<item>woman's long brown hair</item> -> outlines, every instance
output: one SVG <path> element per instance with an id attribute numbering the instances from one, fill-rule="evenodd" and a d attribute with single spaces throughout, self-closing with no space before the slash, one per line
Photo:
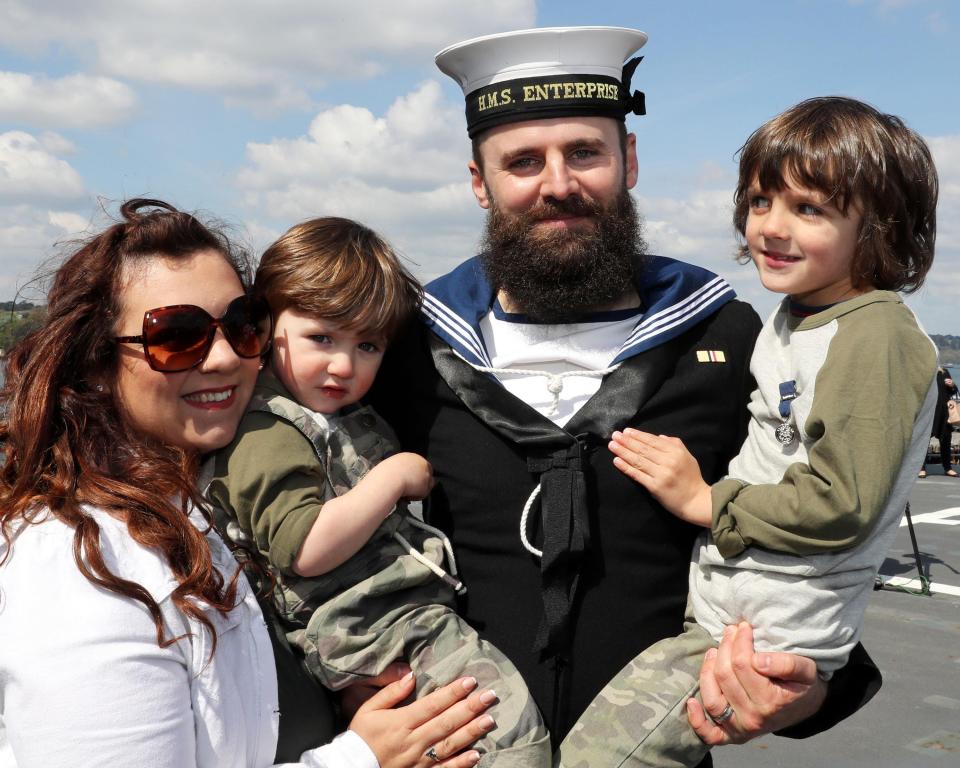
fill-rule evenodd
<path id="1" fill-rule="evenodd" d="M 162 554 L 178 584 L 171 597 L 176 607 L 214 632 L 198 601 L 226 614 L 236 603 L 237 573 L 227 583 L 214 566 L 205 536 L 186 516 L 192 503 L 210 521 L 196 487 L 198 456 L 151 440 L 128 424 L 112 392 L 118 365 L 114 336 L 124 281 L 150 258 L 184 259 L 201 250 L 217 250 L 234 268 L 246 287 L 250 270 L 221 233 L 161 201 L 134 199 L 121 206 L 122 220 L 82 244 L 55 273 L 48 297 L 46 322 L 8 352 L 5 386 L 0 394 L 0 447 L 5 459 L 0 470 L 0 532 L 9 549 L 13 545 L 13 525 L 30 524 L 50 513 L 74 530 L 73 554 L 79 571 L 93 583 L 144 604 L 156 625 L 158 643 L 165 647 L 177 638 L 166 638 L 159 605 L 142 585 L 119 577 L 105 565 L 100 545 L 100 527 L 83 505 L 105 509 L 124 521 L 133 540 Z"/>

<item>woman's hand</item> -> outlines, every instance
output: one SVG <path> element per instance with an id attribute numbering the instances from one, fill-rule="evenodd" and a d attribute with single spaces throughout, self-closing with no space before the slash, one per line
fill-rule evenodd
<path id="1" fill-rule="evenodd" d="M 411 768 L 415 766 L 453 768 L 468 768 L 479 762 L 480 754 L 476 750 L 463 751 L 496 726 L 493 718 L 484 713 L 496 700 L 495 694 L 488 690 L 471 695 L 478 683 L 471 677 L 461 678 L 405 706 L 394 708 L 415 691 L 413 672 L 381 689 L 362 705 L 350 724 L 350 729 L 359 735 L 374 752 L 382 768 Z M 431 749 L 434 756 L 426 754 Z"/>
<path id="2" fill-rule="evenodd" d="M 355 682 L 347 686 L 340 691 L 340 710 L 344 721 L 352 720 L 359 711 L 361 706 L 383 688 L 400 680 L 411 672 L 411 668 L 407 663 L 400 661 L 394 661 L 386 667 L 380 675 L 359 682 Z"/>
<path id="3" fill-rule="evenodd" d="M 687 701 L 687 710 L 689 722 L 702 740 L 711 746 L 745 742 L 760 735 L 796 724 L 815 714 L 821 707 L 826 695 L 826 684 L 817 675 L 815 663 L 809 658 L 787 653 L 754 653 L 752 627 L 742 622 L 735 626 L 727 627 L 718 649 L 707 652 L 700 674 L 702 706 L 695 698 Z M 722 719 L 729 705 L 731 713 L 727 719 Z"/>

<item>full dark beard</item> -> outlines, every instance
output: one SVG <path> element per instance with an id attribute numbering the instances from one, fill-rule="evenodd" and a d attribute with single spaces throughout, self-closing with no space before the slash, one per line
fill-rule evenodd
<path id="1" fill-rule="evenodd" d="M 534 320 L 547 323 L 572 322 L 583 315 L 609 305 L 619 299 L 631 288 L 635 269 L 642 268 L 647 247 L 642 236 L 642 222 L 627 188 L 623 188 L 614 200 L 605 206 L 576 196 L 557 201 L 542 201 L 535 207 L 521 214 L 504 214 L 493 200 L 486 226 L 481 260 L 488 278 L 496 289 L 505 291 L 520 310 Z M 539 221 L 563 215 L 592 216 L 595 227 L 583 229 L 546 229 L 533 226 Z"/>

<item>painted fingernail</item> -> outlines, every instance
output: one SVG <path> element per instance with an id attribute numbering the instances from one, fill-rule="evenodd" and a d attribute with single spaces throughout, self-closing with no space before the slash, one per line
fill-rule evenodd
<path id="1" fill-rule="evenodd" d="M 489 705 L 497 701 L 498 699 L 496 692 L 493 690 L 487 690 L 482 693 L 479 697 L 480 701 L 485 705 Z"/>
<path id="2" fill-rule="evenodd" d="M 485 730 L 491 730 L 497 725 L 493 717 L 489 715 L 484 715 L 479 721 L 479 725 Z"/>
<path id="3" fill-rule="evenodd" d="M 465 690 L 469 691 L 474 689 L 478 684 L 477 678 L 472 677 L 467 677 L 462 680 L 462 685 Z"/>
<path id="4" fill-rule="evenodd" d="M 468 761 L 468 765 L 476 765 L 479 761 L 481 756 L 479 752 L 474 751 L 464 754 L 464 758 Z"/>
<path id="5" fill-rule="evenodd" d="M 413 679 L 414 677 L 414 673 L 411 669 L 408 673 L 401 678 L 401 682 L 406 682 Z"/>

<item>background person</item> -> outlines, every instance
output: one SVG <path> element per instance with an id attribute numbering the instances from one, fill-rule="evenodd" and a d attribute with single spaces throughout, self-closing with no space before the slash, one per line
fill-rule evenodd
<path id="1" fill-rule="evenodd" d="M 122 220 L 87 241 L 57 271 L 50 291 L 45 324 L 10 351 L 2 399 L 0 491 L 0 713 L 19 768 L 116 765 L 160 768 L 266 766 L 274 763 L 279 715 L 273 655 L 259 607 L 234 558 L 211 528 L 194 483 L 199 456 L 230 442 L 252 392 L 270 329 L 268 308 L 246 296 L 243 264 L 224 237 L 160 201 L 131 200 L 121 207 Z M 466 698 L 476 681 L 462 679 L 404 708 L 388 710 L 414 690 L 410 676 L 383 691 L 355 716 L 350 730 L 330 745 L 304 753 L 299 765 L 365 767 L 428 765 L 424 750 L 442 741 L 452 755 L 483 733 L 483 705 L 477 695 Z M 465 752 L 444 765 L 471 766 L 476 756 Z"/>
<path id="2" fill-rule="evenodd" d="M 622 64 L 647 38 L 641 31 L 612 28 L 565 28 L 522 31 L 480 38 L 443 50 L 437 64 L 463 87 L 474 156 L 469 165 L 474 195 L 488 214 L 482 253 L 426 287 L 422 320 L 388 352 L 373 393 L 375 406 L 397 430 L 404 448 L 427 456 L 438 482 L 428 502 L 429 521 L 450 534 L 467 591 L 460 612 L 519 667 L 558 744 L 598 692 L 639 650 L 682 629 L 690 557 L 697 528 L 676 519 L 614 467 L 606 445 L 612 432 L 630 426 L 680 437 L 697 459 L 708 483 L 719 479 L 744 440 L 752 381 L 748 363 L 760 321 L 721 278 L 691 265 L 646 254 L 630 189 L 637 181 L 636 137 L 625 132 L 624 115 L 643 112 L 643 99 L 629 87 L 636 60 Z M 690 715 L 697 732 L 710 743 L 727 743 L 807 720 L 792 735 L 812 734 L 852 712 L 878 688 L 878 674 L 859 647 L 828 685 L 817 679 L 813 661 L 788 654 L 753 654 L 751 630 L 743 624 L 703 663 L 703 705 L 716 716 L 729 704 L 738 712 L 729 730 L 717 734 L 699 709 Z"/>
<path id="3" fill-rule="evenodd" d="M 938 438 L 940 458 L 944 471 L 944 476 L 957 477 L 958 473 L 952 469 L 952 442 L 953 426 L 948 421 L 947 401 L 957 395 L 957 387 L 949 370 L 939 366 L 937 374 L 938 397 L 931 430 L 931 437 Z M 927 477 L 925 466 L 927 462 L 925 453 L 924 464 L 918 475 L 921 479 Z"/>

